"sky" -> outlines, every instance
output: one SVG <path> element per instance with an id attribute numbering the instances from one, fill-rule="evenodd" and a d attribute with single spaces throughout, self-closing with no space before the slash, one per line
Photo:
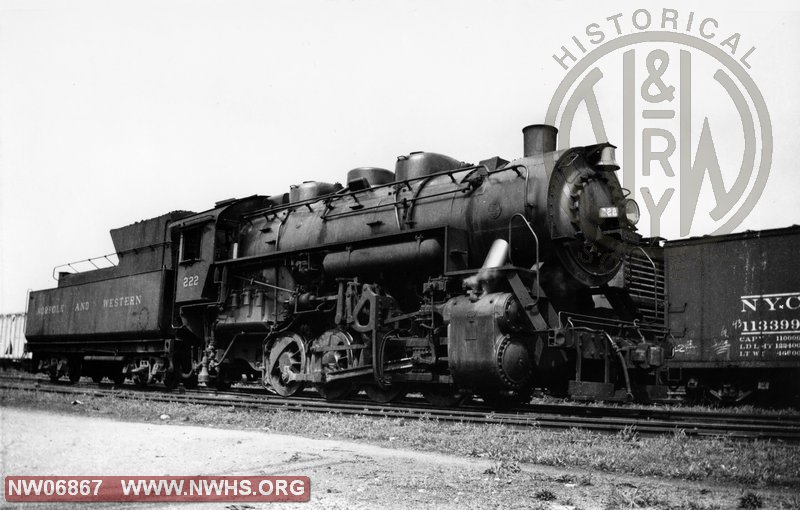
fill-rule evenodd
<path id="1" fill-rule="evenodd" d="M 757 201 L 735 230 L 774 228 L 800 223 L 799 179 L 796 150 L 800 121 L 799 83 L 800 13 L 791 3 L 720 2 L 652 4 L 636 15 L 641 3 L 490 1 L 106 1 L 0 0 L 0 313 L 25 311 L 26 291 L 56 286 L 51 273 L 56 265 L 114 252 L 108 230 L 176 210 L 204 211 L 221 199 L 287 192 L 290 185 L 309 180 L 341 182 L 349 169 L 365 165 L 392 169 L 397 156 L 419 150 L 439 152 L 471 163 L 497 155 L 509 160 L 522 155 L 522 126 L 544 122 L 558 86 L 570 85 L 568 73 L 595 47 L 586 29 L 595 22 L 607 41 L 659 27 L 666 7 L 677 12 L 676 30 L 719 48 L 735 62 L 755 46 L 740 69 L 758 90 L 770 119 L 756 118 L 755 164 L 764 156 L 763 125 L 771 126 L 772 156 L 768 179 L 762 187 L 747 179 L 739 204 L 758 186 Z M 633 144 L 623 145 L 624 61 L 625 47 L 596 61 L 604 76 L 595 91 L 608 139 L 629 154 L 639 176 L 633 194 L 643 209 L 642 234 L 672 238 L 712 234 L 726 221 L 708 216 L 739 175 L 749 136 L 740 110 L 713 71 L 721 67 L 743 93 L 744 110 L 756 111 L 756 99 L 730 69 L 700 49 L 644 42 L 635 47 L 634 108 L 644 110 L 657 87 L 676 86 L 670 106 L 674 111 L 682 97 L 692 96 L 690 156 L 698 150 L 703 125 L 707 124 L 722 177 L 722 189 L 708 175 L 702 183 L 690 229 L 681 226 L 678 152 L 674 154 L 672 170 L 642 161 L 643 129 L 639 116 Z M 573 146 L 596 143 L 588 108 L 579 104 L 568 135 Z M 641 194 L 646 186 L 656 201 L 671 187 L 674 195 L 654 229 Z M 691 87 L 681 89 L 680 58 L 691 58 Z M 563 55 L 562 45 L 577 58 L 564 69 L 554 56 Z M 657 73 L 661 61 L 650 58 L 665 47 L 671 64 Z M 668 149 L 667 137 L 650 137 L 653 151 Z M 676 134 L 682 112 L 660 126 Z M 735 53 L 721 43 L 739 33 Z M 647 78 L 654 82 L 647 97 L 640 87 Z"/>

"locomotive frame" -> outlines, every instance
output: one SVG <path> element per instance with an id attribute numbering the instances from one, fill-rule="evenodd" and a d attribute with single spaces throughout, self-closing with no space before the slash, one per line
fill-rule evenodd
<path id="1" fill-rule="evenodd" d="M 327 399 L 337 399 L 363 388 L 372 399 L 388 403 L 409 391 L 420 391 L 433 403 L 453 405 L 474 393 L 501 407 L 528 399 L 535 386 L 577 399 L 622 400 L 664 398 L 667 390 L 660 382 L 673 345 L 665 325 L 648 321 L 641 299 L 658 309 L 656 291 L 643 298 L 627 289 L 620 272 L 633 253 L 656 267 L 635 228 L 639 210 L 618 183 L 612 145 L 608 143 L 555 151 L 555 127 L 535 125 L 524 128 L 524 157 L 510 162 L 496 156 L 472 165 L 434 153 L 414 153 L 398 158 L 394 173 L 377 167 L 350 170 L 346 186 L 307 182 L 283 194 L 218 202 L 213 209 L 198 214 L 179 212 L 120 229 L 114 240 L 121 260 L 117 268 L 59 277 L 59 288 L 30 294 L 28 340 L 39 370 L 78 378 L 84 369 L 94 376 L 133 377 L 142 384 L 162 380 L 167 386 L 209 384 L 224 388 L 244 377 L 261 380 L 275 392 L 289 397 L 310 383 Z M 101 297 L 115 290 L 114 285 L 136 287 L 122 315 L 115 316 Z M 140 321 L 145 310 L 160 310 L 157 321 Z M 162 277 L 160 286 L 148 281 L 157 270 Z M 149 246 L 136 246 L 145 237 Z"/>

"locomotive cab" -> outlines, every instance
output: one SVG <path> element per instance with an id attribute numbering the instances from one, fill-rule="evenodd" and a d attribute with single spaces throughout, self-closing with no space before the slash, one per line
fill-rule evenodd
<path id="1" fill-rule="evenodd" d="M 173 231 L 176 235 L 178 248 L 178 263 L 176 277 L 176 303 L 187 303 L 210 299 L 213 288 L 208 285 L 209 268 L 213 261 L 215 238 L 214 218 L 206 215 L 182 222 L 177 226 L 173 226 Z"/>
<path id="2" fill-rule="evenodd" d="M 218 295 L 217 289 L 214 285 L 213 270 L 214 264 L 219 261 L 237 258 L 239 217 L 245 211 L 263 206 L 268 201 L 267 197 L 257 195 L 243 199 L 231 199 L 215 203 L 214 209 L 188 217 L 171 225 L 173 241 L 178 248 L 178 263 L 176 283 L 176 304 L 182 305 L 199 302 L 216 300 Z"/>

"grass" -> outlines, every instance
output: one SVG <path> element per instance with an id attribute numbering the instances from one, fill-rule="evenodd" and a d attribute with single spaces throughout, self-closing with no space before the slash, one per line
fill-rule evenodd
<path id="1" fill-rule="evenodd" d="M 735 414 L 740 414 L 744 416 L 775 416 L 800 417 L 800 408 L 790 407 L 766 407 L 749 404 L 735 405 L 710 405 L 669 403 L 663 404 L 629 403 L 586 402 L 581 405 L 588 407 L 619 407 L 629 409 L 656 410 L 674 410 L 698 413 L 705 413 L 712 414 L 716 413 Z M 574 403 L 568 400 L 551 397 L 533 397 L 532 404 L 559 404 L 570 405 Z"/>
<path id="2" fill-rule="evenodd" d="M 494 472 L 499 475 L 517 472 L 522 464 L 537 464 L 568 468 L 578 468 L 612 473 L 741 484 L 751 486 L 800 487 L 800 446 L 771 441 L 734 441 L 724 438 L 701 439 L 689 437 L 681 431 L 659 437 L 641 437 L 632 426 L 614 435 L 577 430 L 557 431 L 534 429 L 519 430 L 502 425 L 482 425 L 442 422 L 433 419 L 409 420 L 286 411 L 269 411 L 158 402 L 150 401 L 145 394 L 141 398 L 121 399 L 115 397 L 71 396 L 27 391 L 1 390 L 0 405 L 40 409 L 92 416 L 101 416 L 130 421 L 179 423 L 300 435 L 315 438 L 326 438 L 366 442 L 394 448 L 404 448 L 494 460 Z M 592 481 L 584 479 L 575 482 L 590 485 Z M 639 501 L 648 499 L 639 493 Z M 73 405 L 76 398 L 82 403 Z"/>

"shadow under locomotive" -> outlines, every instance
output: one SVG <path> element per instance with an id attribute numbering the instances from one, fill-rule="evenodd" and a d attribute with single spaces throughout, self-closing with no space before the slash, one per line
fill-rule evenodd
<path id="1" fill-rule="evenodd" d="M 260 380 L 280 395 L 291 396 L 310 383 L 327 399 L 336 399 L 362 388 L 375 401 L 387 402 L 415 390 L 436 404 L 453 405 L 471 393 L 502 406 L 526 400 L 536 386 L 577 399 L 642 400 L 666 397 L 666 388 L 659 383 L 674 346 L 663 321 L 664 300 L 648 245 L 636 232 L 639 208 L 619 184 L 613 146 L 607 143 L 556 151 L 556 128 L 535 124 L 524 129 L 524 157 L 510 162 L 496 156 L 472 165 L 439 154 L 419 152 L 398 158 L 394 172 L 373 167 L 350 170 L 346 186 L 307 181 L 284 194 L 225 201 L 200 214 L 178 212 L 112 231 L 120 263 L 115 267 L 73 274 L 61 273 L 58 288 L 31 293 L 26 337 L 38 369 L 57 377 L 132 378 L 143 384 L 160 380 L 168 386 L 204 383 L 224 387 L 244 377 Z"/>

